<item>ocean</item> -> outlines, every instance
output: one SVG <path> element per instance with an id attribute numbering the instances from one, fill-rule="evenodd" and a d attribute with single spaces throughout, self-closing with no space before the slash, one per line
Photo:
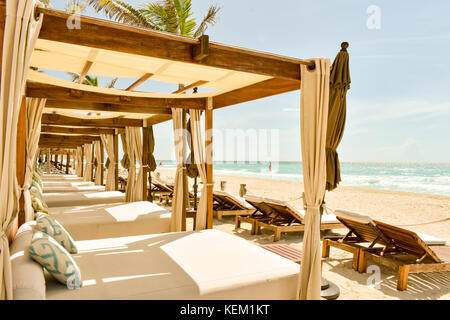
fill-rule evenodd
<path id="1" fill-rule="evenodd" d="M 340 185 L 347 186 L 385 190 L 409 192 L 425 194 L 430 194 L 450 196 L 450 164 L 421 164 L 379 163 L 344 163 L 341 163 L 341 181 Z M 302 169 L 301 162 L 271 162 L 271 170 L 269 170 L 269 162 L 214 162 L 214 173 L 221 175 L 243 176 L 248 177 L 278 180 L 298 181 L 302 182 Z M 175 169 L 176 165 L 174 161 L 162 160 L 157 160 L 158 168 L 165 169 Z"/>

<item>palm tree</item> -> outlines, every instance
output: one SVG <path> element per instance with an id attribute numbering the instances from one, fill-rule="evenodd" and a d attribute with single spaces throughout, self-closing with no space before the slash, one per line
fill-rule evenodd
<path id="1" fill-rule="evenodd" d="M 156 2 L 152 2 L 141 5 L 141 8 L 135 8 L 126 2 L 119 0 L 87 0 L 88 4 L 92 6 L 97 12 L 103 11 L 110 19 L 120 22 L 139 27 L 151 28 L 151 29 L 173 33 L 180 35 L 196 38 L 204 34 L 208 26 L 216 24 L 216 17 L 220 9 L 217 5 L 210 5 L 207 13 L 198 25 L 193 15 L 191 3 L 191 0 L 160 0 Z"/>

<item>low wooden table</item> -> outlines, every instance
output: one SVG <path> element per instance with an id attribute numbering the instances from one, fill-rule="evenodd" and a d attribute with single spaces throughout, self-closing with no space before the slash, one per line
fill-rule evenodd
<path id="1" fill-rule="evenodd" d="M 302 258 L 302 251 L 292 247 L 292 246 L 285 244 L 269 244 L 265 245 L 260 245 L 260 247 L 277 254 L 294 262 L 298 264 L 301 264 Z"/>
<path id="2" fill-rule="evenodd" d="M 187 209 L 186 212 L 186 218 L 193 218 L 193 223 L 194 229 L 195 231 L 196 219 L 197 211 L 192 209 Z"/>

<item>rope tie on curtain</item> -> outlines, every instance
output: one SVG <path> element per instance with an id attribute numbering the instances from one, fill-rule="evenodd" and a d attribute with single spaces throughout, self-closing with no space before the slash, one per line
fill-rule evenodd
<path id="1" fill-rule="evenodd" d="M 320 210 L 320 207 L 322 207 L 322 205 L 306 205 L 306 207 L 307 209 Z"/>

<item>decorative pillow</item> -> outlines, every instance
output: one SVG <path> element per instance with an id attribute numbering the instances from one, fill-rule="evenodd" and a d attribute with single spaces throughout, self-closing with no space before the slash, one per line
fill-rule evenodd
<path id="1" fill-rule="evenodd" d="M 39 197 L 32 194 L 31 193 L 32 205 L 32 206 L 35 212 L 43 212 L 48 214 L 48 208 L 47 206 Z"/>
<path id="2" fill-rule="evenodd" d="M 41 196 L 42 199 L 42 195 L 43 193 L 42 188 L 37 182 L 33 180 L 31 183 L 31 185 L 30 189 L 32 188 L 36 188 L 38 192 Z"/>
<path id="3" fill-rule="evenodd" d="M 81 273 L 76 263 L 70 254 L 54 239 L 45 233 L 38 231 L 34 231 L 30 246 L 29 247 L 29 253 L 32 259 L 33 259 L 43 266 L 56 280 L 65 285 L 70 289 L 79 289 L 81 286 Z"/>
<path id="4" fill-rule="evenodd" d="M 42 186 L 42 181 L 40 176 L 34 171 L 33 170 L 32 176 L 32 180 L 34 181 L 38 184 L 39 184 L 42 189 L 43 184 Z"/>
<path id="5" fill-rule="evenodd" d="M 35 229 L 43 232 L 54 238 L 57 242 L 63 246 L 68 252 L 73 253 L 78 253 L 77 249 L 72 238 L 62 225 L 52 217 L 44 213 L 36 213 L 36 225 Z"/>

